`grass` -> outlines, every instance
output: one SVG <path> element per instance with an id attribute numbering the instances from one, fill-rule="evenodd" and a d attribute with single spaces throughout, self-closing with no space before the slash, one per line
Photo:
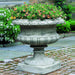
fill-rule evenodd
<path id="1" fill-rule="evenodd" d="M 71 31 L 71 32 L 75 32 L 75 31 Z"/>
<path id="2" fill-rule="evenodd" d="M 73 18 L 71 19 L 75 21 L 75 18 Z"/>
<path id="3" fill-rule="evenodd" d="M 4 59 L 0 59 L 0 61 L 4 61 Z"/>
<path id="4" fill-rule="evenodd" d="M 75 2 L 71 2 L 73 3 L 68 3 L 71 4 L 73 6 L 75 6 Z"/>
<path id="5" fill-rule="evenodd" d="M 72 20 L 71 23 L 71 25 L 75 25 L 75 20 Z"/>
<path id="6" fill-rule="evenodd" d="M 71 7 L 73 8 L 71 9 L 75 11 L 75 7 Z"/>
<path id="7" fill-rule="evenodd" d="M 75 13 L 75 8 L 72 8 L 72 13 Z"/>
<path id="8" fill-rule="evenodd" d="M 72 13 L 75 13 L 75 11 L 72 11 Z"/>
<path id="9" fill-rule="evenodd" d="M 75 13 L 75 7 L 72 7 L 72 13 Z"/>
<path id="10" fill-rule="evenodd" d="M 72 5 L 72 13 L 75 13 L 75 2 L 71 2 L 73 3 L 68 3 Z"/>

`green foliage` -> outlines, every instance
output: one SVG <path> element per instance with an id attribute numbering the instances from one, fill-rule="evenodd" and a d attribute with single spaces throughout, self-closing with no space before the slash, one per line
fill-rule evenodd
<path id="1" fill-rule="evenodd" d="M 20 32 L 20 28 L 19 25 L 13 25 L 12 22 L 11 18 L 9 17 L 11 17 L 11 13 L 9 9 L 5 9 L 1 8 L 0 11 L 0 18 L 1 16 L 0 21 L 0 44 L 6 44 L 4 43 L 14 42 L 14 41 L 17 37 L 18 33 Z"/>
<path id="2" fill-rule="evenodd" d="M 75 31 L 75 21 L 71 21 L 70 24 L 71 22 L 71 30 L 74 31 Z"/>
<path id="3" fill-rule="evenodd" d="M 57 24 L 57 32 L 60 33 L 65 33 L 70 31 L 71 30 L 70 26 L 70 22 L 69 21 L 65 21 L 65 23 L 61 24 Z"/>
<path id="4" fill-rule="evenodd" d="M 71 13 L 72 9 L 72 6 L 69 4 L 70 5 L 64 4 L 62 8 L 64 12 L 68 14 Z"/>
<path id="5" fill-rule="evenodd" d="M 66 4 L 65 3 L 66 0 L 55 0 L 55 4 L 57 7 L 61 7 L 65 14 L 67 14 L 66 17 L 67 17 L 66 20 L 70 20 L 72 17 L 72 7 L 69 3 L 68 5 Z"/>
<path id="6" fill-rule="evenodd" d="M 75 7 L 72 7 L 72 11 L 75 11 Z"/>
<path id="7" fill-rule="evenodd" d="M 64 12 L 64 13 L 68 14 L 66 15 L 67 19 L 65 20 L 68 20 L 72 18 L 72 6 L 70 5 L 64 4 L 62 8 L 62 9 Z"/>
<path id="8" fill-rule="evenodd" d="M 62 4 L 64 4 L 66 0 L 55 0 L 55 2 L 54 2 L 57 7 L 59 7 L 60 5 L 60 7 L 64 5 Z"/>
<path id="9" fill-rule="evenodd" d="M 75 20 L 72 20 L 71 23 L 71 25 L 75 25 Z"/>
<path id="10" fill-rule="evenodd" d="M 72 13 L 75 13 L 75 7 L 72 7 Z"/>
<path id="11" fill-rule="evenodd" d="M 45 4 L 38 3 L 40 4 L 33 3 L 35 4 L 31 5 L 25 4 L 24 5 L 13 7 L 15 8 L 11 9 L 12 14 L 11 19 L 42 19 L 40 20 L 47 19 L 54 19 L 58 17 L 61 17 L 65 19 L 66 14 L 62 14 L 65 13 L 60 9 L 59 11 L 56 6 L 52 5 L 48 5 L 47 3 Z"/>

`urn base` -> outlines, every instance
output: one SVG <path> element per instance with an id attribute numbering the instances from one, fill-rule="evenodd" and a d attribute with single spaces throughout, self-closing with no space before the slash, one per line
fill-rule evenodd
<path id="1" fill-rule="evenodd" d="M 55 61 L 54 64 L 50 65 L 42 66 L 38 66 L 28 65 L 23 62 L 18 64 L 17 68 L 16 69 L 16 70 L 25 71 L 32 73 L 41 74 L 46 74 L 61 68 L 61 66 L 60 61 Z"/>
<path id="2" fill-rule="evenodd" d="M 33 56 L 28 56 L 24 61 L 24 62 L 18 64 L 17 69 L 17 70 L 30 72 L 33 73 L 41 74 L 45 74 L 56 70 L 61 68 L 61 63 L 60 65 L 61 61 L 56 61 L 52 58 L 50 58 L 46 56 L 45 55 L 44 51 L 44 47 L 47 47 L 47 45 L 35 46 L 32 45 L 30 46 L 34 48 L 33 52 L 34 52 Z"/>

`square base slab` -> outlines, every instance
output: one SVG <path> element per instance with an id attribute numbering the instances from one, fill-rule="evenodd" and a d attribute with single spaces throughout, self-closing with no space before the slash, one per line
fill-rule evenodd
<path id="1" fill-rule="evenodd" d="M 41 74 L 45 74 L 56 70 L 61 68 L 61 65 L 59 61 L 55 61 L 54 64 L 45 66 L 35 66 L 24 64 L 24 62 L 18 64 L 17 68 L 16 69 L 16 70 L 25 71 L 33 73 Z"/>

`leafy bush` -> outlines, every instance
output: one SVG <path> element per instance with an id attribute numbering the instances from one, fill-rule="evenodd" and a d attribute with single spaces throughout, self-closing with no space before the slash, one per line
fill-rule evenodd
<path id="1" fill-rule="evenodd" d="M 57 7 L 61 6 L 60 7 L 64 5 L 62 4 L 64 4 L 66 0 L 55 0 L 54 3 Z"/>
<path id="2" fill-rule="evenodd" d="M 13 25 L 12 22 L 11 18 L 9 17 L 11 17 L 11 13 L 9 9 L 5 9 L 1 8 L 0 11 L 0 44 L 6 44 L 4 43 L 14 42 L 14 41 L 17 37 L 18 33 L 20 32 L 20 28 L 19 25 Z"/>
<path id="3" fill-rule="evenodd" d="M 74 31 L 75 31 L 75 21 L 71 21 L 70 24 L 71 22 L 71 30 Z"/>
<path id="4" fill-rule="evenodd" d="M 64 4 L 62 8 L 63 11 L 67 14 L 66 17 L 67 17 L 66 20 L 70 20 L 72 17 L 72 6 L 69 4 L 70 5 Z"/>
<path id="5" fill-rule="evenodd" d="M 11 9 L 12 14 L 11 19 L 42 19 L 40 20 L 47 19 L 54 19 L 58 17 L 66 18 L 65 17 L 66 14 L 63 14 L 63 11 L 60 10 L 62 9 L 58 10 L 56 6 L 52 5 L 51 5 L 46 4 L 48 3 L 44 4 L 39 3 L 39 4 L 34 3 L 33 5 L 29 5 L 24 3 L 25 4 L 21 6 L 17 6 L 13 8 L 15 9 Z"/>
<path id="6" fill-rule="evenodd" d="M 57 29 L 56 29 L 58 33 L 65 33 L 70 31 L 71 30 L 70 26 L 70 22 L 69 21 L 65 21 L 65 23 L 61 24 L 57 24 Z"/>
<path id="7" fill-rule="evenodd" d="M 72 7 L 69 3 L 68 5 L 64 2 L 67 0 L 55 0 L 55 4 L 57 7 L 61 7 L 65 14 L 67 14 L 66 17 L 67 17 L 66 20 L 68 20 L 72 19 Z"/>

